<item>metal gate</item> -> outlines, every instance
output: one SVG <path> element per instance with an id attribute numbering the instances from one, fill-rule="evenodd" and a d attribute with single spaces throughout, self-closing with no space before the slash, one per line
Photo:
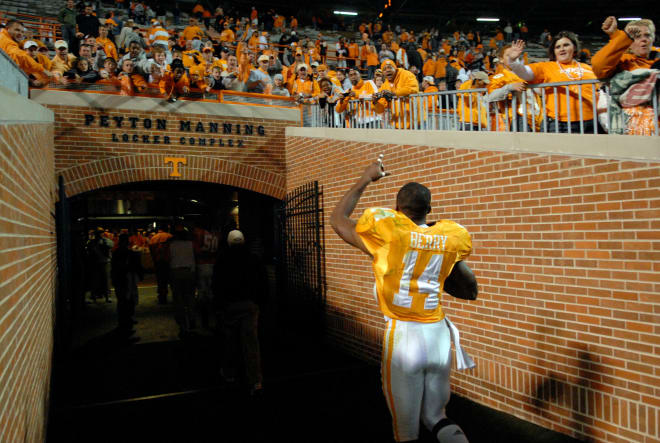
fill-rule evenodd
<path id="1" fill-rule="evenodd" d="M 278 211 L 278 220 L 281 246 L 279 274 L 280 290 L 280 299 L 289 315 L 294 315 L 298 322 L 303 318 L 309 321 L 312 328 L 318 332 L 322 329 L 326 290 L 325 279 L 324 242 L 322 232 L 323 227 L 322 206 L 322 193 L 316 180 L 288 193 L 282 206 Z"/>

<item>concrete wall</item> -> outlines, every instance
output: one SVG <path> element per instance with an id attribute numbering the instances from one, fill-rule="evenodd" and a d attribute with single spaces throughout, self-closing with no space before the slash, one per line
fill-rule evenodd
<path id="1" fill-rule="evenodd" d="M 45 437 L 49 399 L 49 388 L 53 342 L 56 265 L 56 246 L 54 212 L 55 199 L 53 141 L 53 113 L 0 86 L 0 194 L 0 442 L 43 441 Z"/>
<path id="2" fill-rule="evenodd" d="M 324 196 L 328 323 L 331 341 L 365 359 L 379 360 L 384 323 L 372 295 L 373 279 L 369 258 L 344 243 L 331 229 L 328 218 L 335 204 L 379 153 L 385 154 L 384 165 L 393 175 L 369 186 L 355 212 L 355 218 L 368 206 L 394 207 L 396 191 L 408 181 L 419 181 L 431 189 L 434 205 L 429 220 L 452 219 L 467 227 L 473 238 L 474 251 L 467 261 L 476 273 L 481 291 L 478 301 L 466 302 L 446 296 L 441 301 L 448 315 L 459 327 L 463 344 L 478 364 L 475 369 L 452 375 L 452 390 L 479 402 L 549 428 L 591 441 L 660 442 L 660 142 L 654 137 L 511 134 L 296 128 L 287 128 L 287 189 L 292 189 L 308 181 L 319 180 Z"/>
<path id="3" fill-rule="evenodd" d="M 8 89 L 23 97 L 28 97 L 28 89 L 29 85 L 27 76 L 3 50 L 0 50 L 0 86 Z"/>

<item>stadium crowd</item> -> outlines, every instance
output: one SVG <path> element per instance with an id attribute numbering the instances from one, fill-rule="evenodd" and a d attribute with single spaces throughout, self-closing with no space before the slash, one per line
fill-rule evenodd
<path id="1" fill-rule="evenodd" d="M 117 10 L 96 14 L 93 5 L 68 0 L 58 16 L 63 36 L 52 43 L 55 53 L 51 58 L 47 44 L 31 35 L 19 21 L 9 20 L 0 33 L 0 46 L 30 76 L 31 87 L 54 86 L 75 88 L 77 84 L 104 84 L 123 95 L 156 94 L 172 101 L 182 96 L 202 97 L 223 90 L 290 97 L 301 104 L 317 104 L 335 116 L 327 120 L 350 127 L 350 116 L 382 115 L 386 111 L 394 127 L 411 127 L 403 118 L 412 111 L 410 101 L 393 99 L 415 94 L 459 90 L 459 102 L 443 103 L 439 94 L 424 100 L 424 111 L 432 114 L 455 110 L 470 129 L 481 130 L 486 127 L 501 130 L 541 129 L 541 113 L 546 131 L 566 132 L 608 130 L 612 133 L 652 134 L 657 123 L 651 99 L 657 75 L 659 49 L 654 47 L 655 27 L 651 20 L 630 21 L 622 30 L 614 17 L 605 18 L 602 27 L 610 42 L 593 56 L 581 46 L 576 34 L 566 31 L 552 34 L 545 29 L 537 42 L 547 48 L 547 60 L 529 64 L 524 48 L 530 34 L 523 22 L 514 28 L 510 23 L 485 37 L 478 31 L 445 33 L 436 28 L 419 31 L 384 24 L 380 21 L 360 23 L 354 38 L 339 37 L 336 43 L 315 30 L 313 39 L 300 31 L 297 17 L 277 14 L 273 9 L 262 15 L 253 6 L 249 11 L 206 9 L 200 2 L 194 6 L 185 25 L 181 24 L 181 10 L 165 11 L 160 3 L 116 0 Z M 592 84 L 574 84 L 546 89 L 544 100 L 534 84 L 559 83 L 592 79 Z M 643 91 L 647 101 L 632 98 L 626 93 L 631 87 Z M 534 112 L 516 112 L 516 104 L 524 103 Z M 599 114 L 608 108 L 609 119 L 598 121 Z M 312 26 L 319 28 L 321 20 L 315 17 Z M 607 88 L 596 80 L 610 79 Z"/>

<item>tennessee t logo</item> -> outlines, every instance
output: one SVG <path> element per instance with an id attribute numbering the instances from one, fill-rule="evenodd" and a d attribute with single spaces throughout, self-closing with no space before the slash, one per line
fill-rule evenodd
<path id="1" fill-rule="evenodd" d="M 170 173 L 170 177 L 180 177 L 181 175 L 178 170 L 179 164 L 187 165 L 187 159 L 184 157 L 165 157 L 164 161 L 165 163 L 166 164 L 171 163 L 172 165 L 172 172 Z"/>

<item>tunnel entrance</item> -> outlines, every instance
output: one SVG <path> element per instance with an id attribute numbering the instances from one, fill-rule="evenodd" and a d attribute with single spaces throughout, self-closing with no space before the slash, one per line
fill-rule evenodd
<path id="1" fill-rule="evenodd" d="M 150 181 L 109 187 L 68 198 L 68 218 L 70 237 L 70 295 L 61 297 L 59 302 L 63 303 L 60 327 L 66 330 L 62 335 L 68 347 L 74 349 L 84 345 L 90 340 L 111 332 L 116 325 L 116 300 L 108 268 L 107 296 L 99 295 L 97 273 L 92 269 L 94 260 L 93 239 L 97 230 L 103 230 L 103 236 L 112 240 L 116 249 L 119 233 L 126 232 L 139 249 L 144 278 L 138 285 L 138 299 L 135 316 L 143 316 L 143 322 L 137 317 L 136 334 L 142 343 L 173 340 L 177 338 L 177 329 L 172 316 L 171 288 L 169 292 L 169 305 L 158 305 L 156 298 L 156 280 L 153 250 L 147 243 L 160 229 L 170 233 L 179 224 L 192 236 L 194 230 L 202 227 L 214 233 L 217 244 L 214 251 L 222 250 L 228 231 L 239 228 L 245 236 L 247 247 L 262 260 L 268 269 L 274 270 L 274 258 L 277 253 L 276 210 L 282 203 L 273 198 L 238 188 L 216 184 L 179 181 Z"/>

